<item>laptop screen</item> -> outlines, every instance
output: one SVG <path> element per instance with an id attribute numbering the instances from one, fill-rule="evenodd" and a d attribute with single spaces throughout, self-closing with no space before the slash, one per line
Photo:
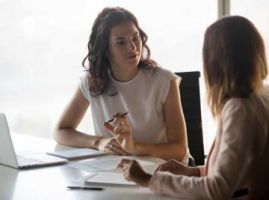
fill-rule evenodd
<path id="1" fill-rule="evenodd" d="M 5 165 L 17 168 L 18 166 L 14 148 L 12 142 L 9 130 L 7 121 L 5 115 L 2 113 L 0 113 L 0 163 Z"/>

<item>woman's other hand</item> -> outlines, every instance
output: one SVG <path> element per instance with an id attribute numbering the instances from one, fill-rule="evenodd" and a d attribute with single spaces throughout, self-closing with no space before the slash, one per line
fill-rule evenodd
<path id="1" fill-rule="evenodd" d="M 98 146 L 98 149 L 102 151 L 112 153 L 118 155 L 126 156 L 129 155 L 126 151 L 125 152 L 117 142 L 115 138 L 102 138 L 102 140 L 101 138 Z"/>
<path id="2" fill-rule="evenodd" d="M 152 176 L 144 171 L 140 165 L 136 160 L 124 159 L 122 159 L 118 165 L 117 167 L 122 170 L 124 178 L 129 181 L 133 181 L 139 185 L 144 187 L 148 187 L 149 185 L 150 180 Z"/>
<path id="3" fill-rule="evenodd" d="M 165 163 L 160 165 L 155 172 L 162 171 L 167 171 L 177 175 L 195 176 L 200 176 L 200 172 L 198 168 L 194 167 L 189 167 L 178 161 L 174 159 L 170 160 Z"/>

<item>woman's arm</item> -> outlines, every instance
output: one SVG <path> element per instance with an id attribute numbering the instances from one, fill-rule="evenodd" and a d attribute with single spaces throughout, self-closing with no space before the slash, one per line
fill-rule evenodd
<path id="1" fill-rule="evenodd" d="M 138 162 L 135 160 L 126 159 L 122 159 L 118 165 L 117 168 L 121 169 L 123 173 L 123 175 L 126 180 L 133 181 L 140 185 L 144 187 L 148 187 L 149 186 L 152 175 L 145 172 Z M 199 177 L 200 175 L 199 168 L 197 167 L 190 167 L 183 164 L 182 163 L 175 160 L 171 160 L 159 166 L 156 172 L 154 173 L 157 173 L 161 171 L 166 171 L 172 173 L 176 175 L 181 175 L 190 176 L 195 177 L 193 176 Z"/>
<path id="2" fill-rule="evenodd" d="M 76 147 L 81 147 L 98 148 L 98 145 L 100 141 L 101 137 L 92 136 L 78 131 L 76 129 L 88 108 L 89 104 L 88 100 L 84 97 L 80 89 L 81 88 L 78 88 L 75 93 L 75 94 L 68 105 L 67 106 L 59 120 L 58 124 L 57 124 L 55 129 L 54 136 L 55 140 L 60 144 Z"/>
<path id="3" fill-rule="evenodd" d="M 55 129 L 54 136 L 55 140 L 60 144 L 76 147 L 80 147 L 93 148 L 101 150 L 107 152 L 109 152 L 120 155 L 127 155 L 128 153 L 123 150 L 119 145 L 115 139 L 111 137 L 110 138 L 106 138 L 98 136 L 89 135 L 78 131 L 76 129 L 88 108 L 89 104 L 88 100 L 84 97 L 79 87 L 71 101 L 67 106 L 60 119 Z"/>
<path id="4" fill-rule="evenodd" d="M 249 171 L 253 166 L 253 159 L 258 153 L 254 151 L 255 147 L 255 142 L 258 136 L 257 131 L 257 125 L 253 113 L 250 112 L 243 103 L 245 99 L 236 99 L 225 104 L 221 118 L 222 123 L 221 128 L 221 135 L 218 135 L 220 142 L 216 144 L 213 151 L 216 157 L 211 162 L 212 156 L 207 162 L 212 164 L 207 175 L 202 177 L 198 177 L 176 176 L 165 172 L 153 175 L 150 181 L 149 186 L 154 192 L 173 196 L 185 199 L 220 199 L 218 200 L 230 199 L 236 189 L 247 181 L 250 177 Z M 247 105 L 248 102 L 244 103 Z"/>

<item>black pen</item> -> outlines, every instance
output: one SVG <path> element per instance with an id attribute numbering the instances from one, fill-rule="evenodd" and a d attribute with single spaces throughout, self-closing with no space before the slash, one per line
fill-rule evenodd
<path id="1" fill-rule="evenodd" d="M 115 118 L 122 117 L 128 114 L 128 112 L 125 112 L 121 114 L 117 116 L 116 116 L 106 122 L 108 123 L 112 122 Z"/>
<path id="2" fill-rule="evenodd" d="M 100 191 L 104 190 L 104 188 L 98 187 L 92 187 L 78 186 L 67 186 L 68 189 L 73 190 L 91 190 Z"/>

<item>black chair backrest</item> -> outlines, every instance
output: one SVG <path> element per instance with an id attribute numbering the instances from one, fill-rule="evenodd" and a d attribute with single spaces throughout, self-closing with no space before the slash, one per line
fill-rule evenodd
<path id="1" fill-rule="evenodd" d="M 193 71 L 191 72 L 178 72 L 174 73 L 182 78 L 180 85 L 180 90 L 182 105 L 186 123 L 187 129 L 189 149 L 191 154 L 195 160 L 196 165 L 203 165 L 205 157 L 204 154 L 203 136 L 202 127 L 201 111 L 200 96 L 200 89 L 199 85 L 200 71 Z"/>

